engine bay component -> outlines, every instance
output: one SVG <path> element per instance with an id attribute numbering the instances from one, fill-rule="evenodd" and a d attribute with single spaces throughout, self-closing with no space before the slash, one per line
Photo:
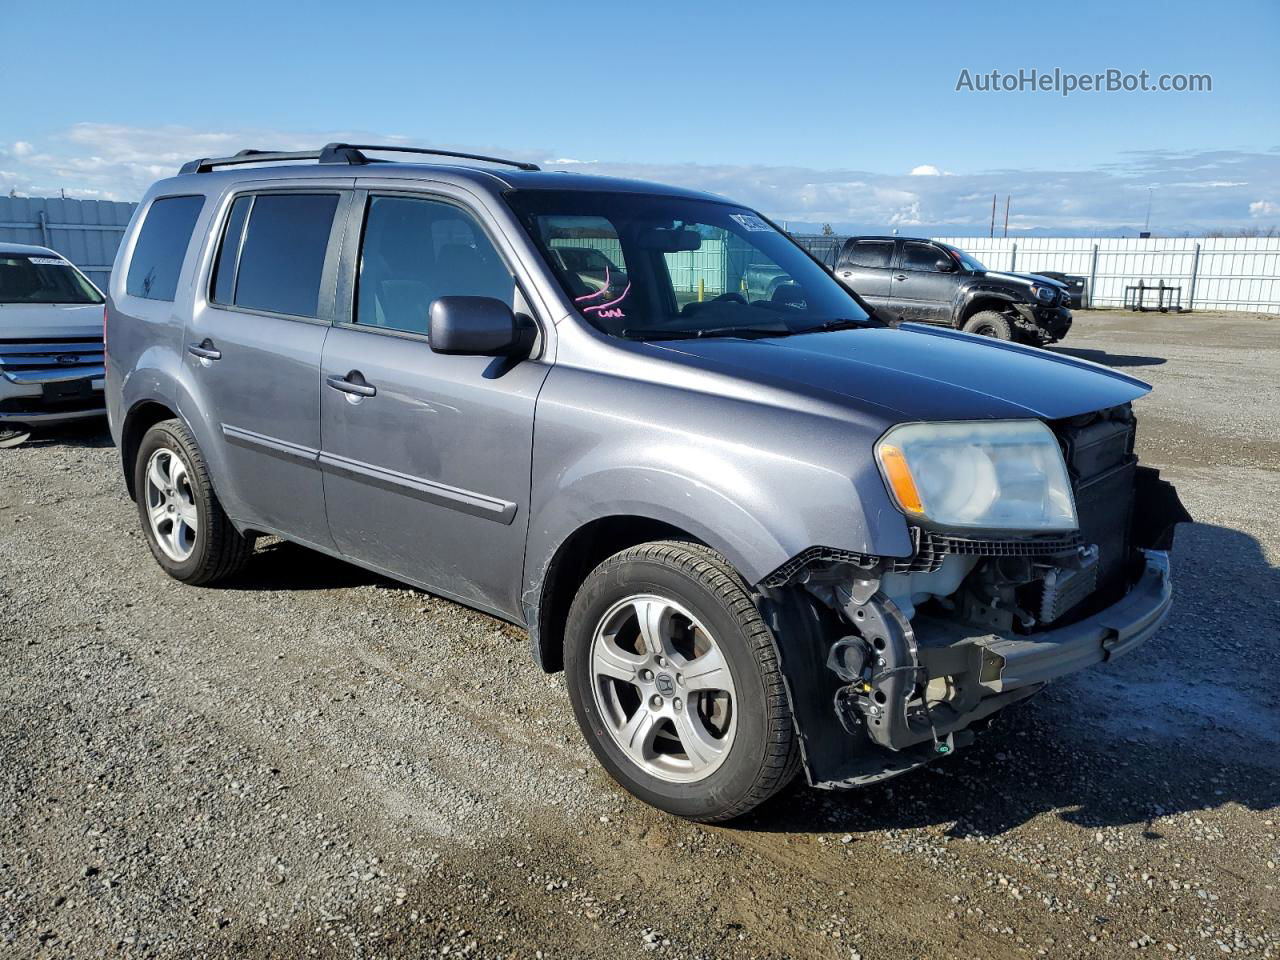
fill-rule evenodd
<path id="1" fill-rule="evenodd" d="M 1096 590 L 1098 570 L 1098 547 L 1091 546 L 1081 550 L 1077 566 L 1055 566 L 1044 575 L 1038 617 L 1039 621 L 1047 624 L 1056 621 Z"/>

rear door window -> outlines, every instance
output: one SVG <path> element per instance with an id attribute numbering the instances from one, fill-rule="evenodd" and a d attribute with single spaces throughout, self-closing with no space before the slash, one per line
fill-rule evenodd
<path id="1" fill-rule="evenodd" d="M 177 196 L 156 198 L 147 211 L 132 255 L 126 280 L 126 292 L 131 296 L 156 300 L 173 301 L 186 252 L 198 217 L 204 202 L 204 196 Z"/>
<path id="2" fill-rule="evenodd" d="M 893 241 L 855 241 L 845 252 L 842 267 L 857 266 L 867 268 L 888 268 L 892 257 Z"/>
<path id="3" fill-rule="evenodd" d="M 224 279 L 236 257 L 227 251 L 237 243 L 233 222 L 238 212 L 233 205 L 215 279 L 214 297 L 228 297 L 235 306 L 311 319 L 318 316 L 320 291 L 329 239 L 339 198 L 337 194 L 256 194 L 247 212 L 247 222 L 240 245 L 233 289 Z"/>

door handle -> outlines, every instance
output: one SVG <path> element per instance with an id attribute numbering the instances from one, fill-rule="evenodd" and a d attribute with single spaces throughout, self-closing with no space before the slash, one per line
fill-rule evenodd
<path id="1" fill-rule="evenodd" d="M 845 270 L 840 273 L 840 276 L 844 278 L 849 278 L 853 276 L 853 272 L 849 270 Z"/>
<path id="2" fill-rule="evenodd" d="M 904 281 L 908 280 L 908 276 L 904 274 L 899 274 L 894 277 L 895 280 L 900 281 Z"/>
<path id="3" fill-rule="evenodd" d="M 220 351 L 215 348 L 212 341 L 206 337 L 200 344 L 189 344 L 187 349 L 190 354 L 202 360 L 209 361 L 220 360 L 222 355 Z"/>
<path id="4" fill-rule="evenodd" d="M 376 387 L 366 382 L 359 370 L 352 370 L 345 377 L 337 375 L 331 375 L 326 378 L 328 386 L 338 391 L 358 397 L 372 397 L 377 395 Z"/>

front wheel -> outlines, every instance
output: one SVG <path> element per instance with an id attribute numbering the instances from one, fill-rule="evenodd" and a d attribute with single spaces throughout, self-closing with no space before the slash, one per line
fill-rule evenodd
<path id="1" fill-rule="evenodd" d="M 775 643 L 738 574 L 721 556 L 702 546 L 680 541 L 662 541 L 635 547 L 610 557 L 586 578 L 572 605 L 566 629 L 566 673 L 570 697 L 581 729 L 600 762 L 622 786 L 645 802 L 682 817 L 707 822 L 730 820 L 754 808 L 787 784 L 797 771 L 799 755 Z"/>
<path id="2" fill-rule="evenodd" d="M 976 313 L 966 321 L 962 327 L 963 331 L 1007 341 L 1012 341 L 1014 337 L 1013 326 L 1007 317 L 996 311 L 990 310 Z"/>

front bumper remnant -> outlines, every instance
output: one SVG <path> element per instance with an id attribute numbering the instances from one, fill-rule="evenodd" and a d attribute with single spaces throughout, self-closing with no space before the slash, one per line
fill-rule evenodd
<path id="1" fill-rule="evenodd" d="M 1046 306 L 1038 304 L 1014 304 L 1014 308 L 1028 328 L 1040 331 L 1052 340 L 1059 340 L 1066 336 L 1072 325 L 1073 315 L 1066 306 Z"/>
<path id="2" fill-rule="evenodd" d="M 869 645 L 870 675 L 831 687 L 821 681 L 805 682 L 794 669 L 786 669 L 810 781 L 822 788 L 852 787 L 893 776 L 960 748 L 972 739 L 971 730 L 1005 707 L 1038 692 L 1048 681 L 1128 653 L 1152 637 L 1169 614 L 1172 598 L 1168 553 L 1144 549 L 1144 567 L 1123 598 L 1111 606 L 1067 626 L 1024 636 L 976 631 L 962 623 L 919 616 L 909 624 L 886 597 L 878 594 L 865 604 L 858 628 Z M 826 701 L 825 711 L 814 709 L 813 696 Z M 829 723 L 833 705 L 840 726 Z"/>

